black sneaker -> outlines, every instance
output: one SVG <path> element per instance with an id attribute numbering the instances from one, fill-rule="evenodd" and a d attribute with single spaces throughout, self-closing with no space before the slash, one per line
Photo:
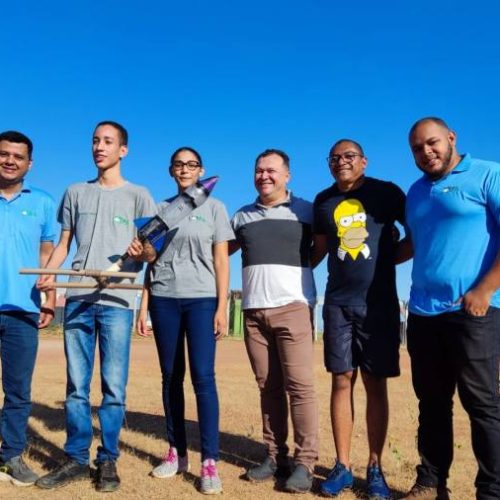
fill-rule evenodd
<path id="1" fill-rule="evenodd" d="M 116 465 L 115 461 L 110 460 L 106 460 L 97 464 L 96 486 L 96 490 L 100 492 L 113 492 L 119 489 L 120 485 L 120 479 L 117 473 Z"/>
<path id="2" fill-rule="evenodd" d="M 23 460 L 21 456 L 16 456 L 6 461 L 0 460 L 0 481 L 8 481 L 17 486 L 32 486 L 38 478 L 38 475 L 31 470 Z"/>
<path id="3" fill-rule="evenodd" d="M 289 492 L 296 493 L 305 493 L 309 492 L 312 486 L 313 480 L 313 475 L 306 466 L 302 464 L 298 464 L 284 485 L 284 489 Z"/>
<path id="4" fill-rule="evenodd" d="M 450 500 L 449 491 L 446 487 L 425 486 L 420 484 L 421 483 L 416 482 L 406 496 L 401 500 L 410 500 L 414 499 L 425 500 Z"/>
<path id="5" fill-rule="evenodd" d="M 246 477 L 249 481 L 254 482 L 264 482 L 275 478 L 275 475 L 278 469 L 276 462 L 270 457 L 267 457 L 264 462 L 247 470 Z"/>
<path id="6" fill-rule="evenodd" d="M 79 480 L 90 478 L 90 467 L 86 464 L 81 464 L 72 459 L 68 458 L 63 464 L 53 471 L 37 480 L 35 484 L 37 486 L 44 489 L 54 489 Z"/>

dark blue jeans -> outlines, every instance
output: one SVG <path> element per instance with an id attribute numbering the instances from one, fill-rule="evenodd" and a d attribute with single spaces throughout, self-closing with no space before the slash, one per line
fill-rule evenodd
<path id="1" fill-rule="evenodd" d="M 411 358 L 413 386 L 419 402 L 418 448 L 422 463 L 417 468 L 417 482 L 427 486 L 445 486 L 453 456 L 452 400 L 456 387 L 462 404 L 470 417 L 472 445 L 479 469 L 476 479 L 477 498 L 481 500 L 500 499 L 500 405 L 499 382 L 500 339 L 500 309 L 491 308 L 484 317 L 469 316 L 464 310 L 427 317 L 410 314 L 408 328 L 408 348 Z"/>
<path id="2" fill-rule="evenodd" d="M 98 413 L 101 430 L 101 444 L 98 448 L 96 462 L 107 460 L 116 460 L 119 455 L 119 434 L 124 420 L 126 388 L 128 376 L 132 319 L 133 315 L 132 310 L 73 300 L 67 301 L 65 309 L 64 340 L 67 363 L 66 416 L 66 426 L 67 438 L 64 449 L 67 455 L 81 464 L 89 464 L 89 450 L 93 435 L 90 400 L 90 387 L 93 371 L 96 345 L 99 345 L 102 400 Z"/>
<path id="3" fill-rule="evenodd" d="M 185 423 L 185 410 L 183 384 L 185 373 L 185 356 L 184 339 L 186 336 L 191 377 L 196 397 L 201 441 L 201 452 L 202 460 L 210 458 L 217 460 L 219 453 L 219 409 L 214 370 L 216 343 L 214 333 L 213 323 L 217 302 L 216 298 L 177 299 L 154 296 L 150 296 L 149 309 L 162 372 L 162 391 L 164 408 L 166 417 L 167 437 L 170 446 L 176 447 L 180 456 L 184 456 L 187 451 L 187 445 Z"/>
<path id="4" fill-rule="evenodd" d="M 5 461 L 22 454 L 27 442 L 26 431 L 31 408 L 31 384 L 38 346 L 38 314 L 22 312 L 0 312 L 0 348 L 2 372 L 2 384 L 4 395 L 4 401 L 0 423 L 0 433 L 2 437 L 2 443 L 0 451 L 0 458 Z"/>

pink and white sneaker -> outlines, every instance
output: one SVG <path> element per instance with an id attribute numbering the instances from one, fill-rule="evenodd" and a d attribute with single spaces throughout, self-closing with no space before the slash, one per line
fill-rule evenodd
<path id="1" fill-rule="evenodd" d="M 212 494 L 218 494 L 222 493 L 222 484 L 217 471 L 216 464 L 215 460 L 211 459 L 207 459 L 203 461 L 201 469 L 201 477 L 200 492 L 207 495 Z"/>
<path id="2" fill-rule="evenodd" d="M 183 457 L 178 456 L 177 449 L 174 447 L 170 447 L 168 451 L 164 456 L 162 460 L 161 464 L 154 468 L 151 472 L 151 476 L 158 478 L 170 478 L 174 476 L 179 473 L 186 472 L 189 470 L 188 454 Z"/>

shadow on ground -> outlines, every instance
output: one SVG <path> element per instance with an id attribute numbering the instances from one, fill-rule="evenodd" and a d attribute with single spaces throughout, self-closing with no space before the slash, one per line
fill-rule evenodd
<path id="1" fill-rule="evenodd" d="M 260 462 L 265 457 L 266 449 L 263 444 L 245 436 L 220 432 L 220 459 L 239 468 L 246 469 Z M 45 470 L 50 470 L 56 467 L 65 457 L 63 450 L 48 440 L 30 425 L 29 430 L 30 440 L 29 455 L 35 460 L 40 463 Z M 124 429 L 165 441 L 165 418 L 161 415 L 155 415 L 133 411 L 127 411 L 124 423 Z M 33 402 L 31 416 L 44 424 L 49 431 L 56 432 L 65 432 L 65 425 L 64 406 L 63 402 L 57 402 L 58 407 L 51 407 L 39 402 Z M 122 452 L 132 455 L 153 465 L 158 465 L 160 458 L 138 447 L 120 440 L 119 446 Z M 186 431 L 188 438 L 188 447 L 190 451 L 200 452 L 198 422 L 186 420 Z M 321 482 L 328 476 L 330 470 L 323 466 L 318 465 L 315 469 L 315 478 L 312 491 L 319 494 Z M 365 494 L 366 482 L 363 477 L 355 477 L 353 491 L 357 498 L 366 498 Z M 276 481 L 275 490 L 283 491 L 284 480 Z M 404 497 L 404 491 L 393 490 L 394 499 Z M 97 427 L 93 427 L 94 438 L 99 439 L 100 432 Z M 97 407 L 92 407 L 93 414 L 97 412 Z M 245 478 L 243 473 L 240 478 Z M 196 480 L 194 475 L 191 480 Z"/>
<path id="2" fill-rule="evenodd" d="M 265 445 L 245 436 L 220 432 L 220 459 L 238 467 L 247 468 L 261 461 L 265 455 Z M 29 454 L 47 470 L 54 468 L 65 457 L 62 449 L 46 439 L 30 425 L 28 431 L 30 438 L 30 445 Z M 127 410 L 124 422 L 124 428 L 130 431 L 136 432 L 159 439 L 165 439 L 165 420 L 163 416 Z M 63 402 L 58 402 L 56 408 L 37 402 L 33 402 L 31 416 L 42 423 L 51 432 L 65 432 L 65 420 Z M 151 454 L 136 446 L 129 445 L 121 439 L 119 445 L 122 452 L 131 454 L 155 466 L 159 463 L 159 457 Z M 186 420 L 186 431 L 188 438 L 188 448 L 193 451 L 200 452 L 198 423 L 190 420 Z M 93 427 L 94 438 L 99 439 L 100 432 L 98 427 Z M 97 411 L 97 407 L 91 407 L 94 415 Z"/>

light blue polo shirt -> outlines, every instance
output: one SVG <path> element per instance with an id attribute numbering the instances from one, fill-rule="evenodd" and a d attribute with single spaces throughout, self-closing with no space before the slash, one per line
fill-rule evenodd
<path id="1" fill-rule="evenodd" d="M 8 200 L 0 195 L 0 311 L 16 311 L 39 312 L 40 304 L 40 294 L 35 286 L 37 276 L 18 274 L 21 267 L 40 267 L 40 242 L 54 241 L 56 233 L 55 208 L 54 199 L 44 191 L 31 187 L 25 181 L 22 190 L 12 198 Z"/>
<path id="2" fill-rule="evenodd" d="M 443 178 L 433 181 L 425 175 L 412 185 L 408 193 L 406 209 L 406 219 L 413 243 L 414 253 L 409 309 L 413 313 L 421 315 L 433 315 L 460 309 L 459 299 L 468 291 L 476 286 L 492 266 L 500 248 L 500 164 L 471 158 L 468 153 L 453 170 Z M 491 305 L 500 308 L 500 289 L 492 296 Z"/>

